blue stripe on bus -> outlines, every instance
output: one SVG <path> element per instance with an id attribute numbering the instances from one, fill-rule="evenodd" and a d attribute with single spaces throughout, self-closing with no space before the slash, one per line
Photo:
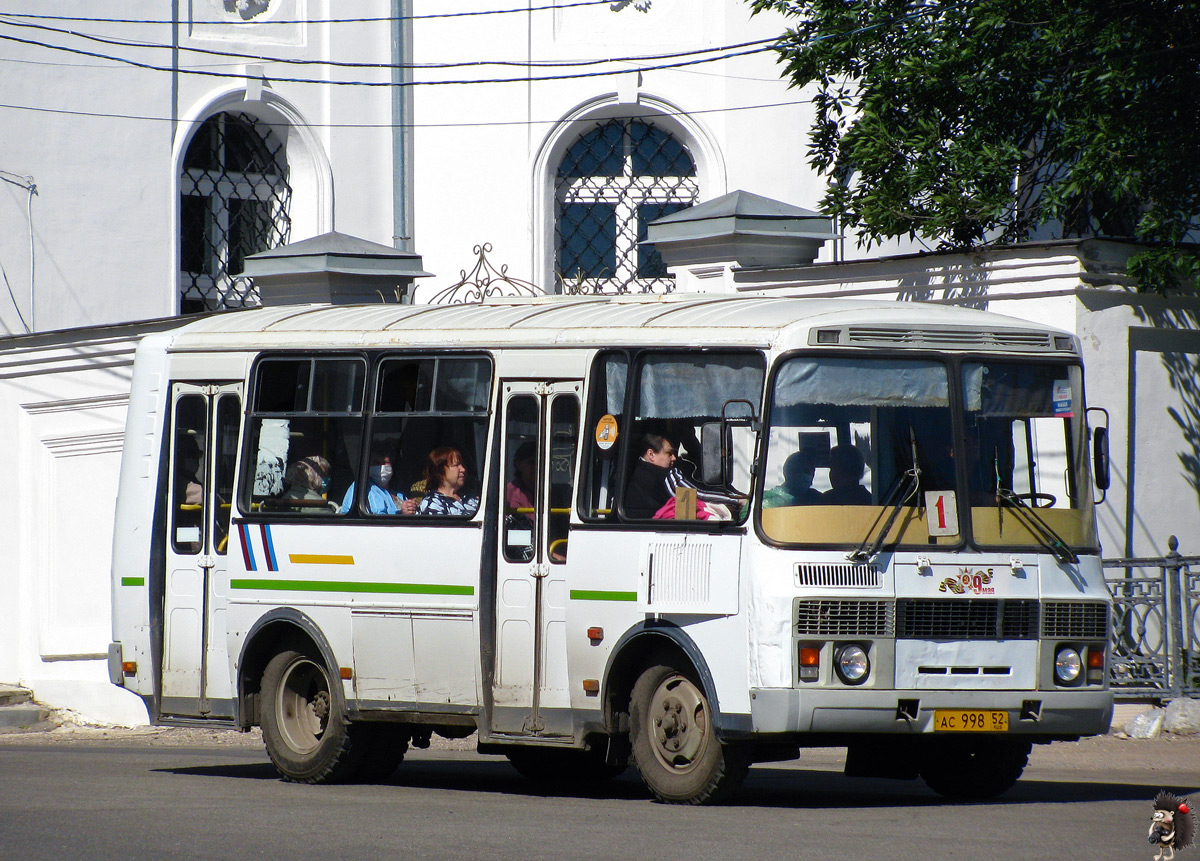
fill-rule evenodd
<path id="1" fill-rule="evenodd" d="M 269 524 L 261 524 L 261 532 L 263 540 L 264 554 L 268 571 L 273 572 L 278 571 L 278 567 L 270 531 Z"/>
<path id="2" fill-rule="evenodd" d="M 242 544 L 244 561 L 247 571 L 257 571 L 257 569 L 252 546 L 250 542 L 249 527 L 247 524 L 239 524 L 239 530 Z"/>

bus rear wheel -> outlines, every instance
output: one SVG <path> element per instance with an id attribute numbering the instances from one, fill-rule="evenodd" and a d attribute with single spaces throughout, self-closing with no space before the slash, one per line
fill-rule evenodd
<path id="1" fill-rule="evenodd" d="M 733 794 L 744 779 L 750 763 L 748 751 L 742 747 L 722 744 L 716 734 L 710 705 L 701 685 L 687 672 L 670 664 L 648 667 L 634 685 L 631 699 L 630 722 L 633 758 L 645 784 L 660 802 L 698 805 L 721 801 Z"/>
<path id="2" fill-rule="evenodd" d="M 930 745 L 923 751 L 920 772 L 922 779 L 932 790 L 951 800 L 980 801 L 996 797 L 1011 788 L 1020 777 L 1028 761 L 1032 743 L 1018 739 L 989 737 L 946 739 Z"/>
<path id="3" fill-rule="evenodd" d="M 262 727 L 264 742 L 272 763 L 286 780 L 304 783 L 341 783 L 353 777 L 367 746 L 360 743 L 345 716 L 345 710 L 340 693 L 331 683 L 330 675 L 320 658 L 302 649 L 286 649 L 276 654 L 267 665 L 262 678 Z"/>

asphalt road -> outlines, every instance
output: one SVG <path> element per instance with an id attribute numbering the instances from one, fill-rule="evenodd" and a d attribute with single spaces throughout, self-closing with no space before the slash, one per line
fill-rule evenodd
<path id="1" fill-rule="evenodd" d="M 842 750 L 810 751 L 797 763 L 756 765 L 734 803 L 712 808 L 677 808 L 651 802 L 633 771 L 595 791 L 544 791 L 517 775 L 505 761 L 449 746 L 411 753 L 389 782 L 381 785 L 313 787 L 280 782 L 256 739 L 231 733 L 76 732 L 0 737 L 0 859 L 323 859 L 327 858 L 718 859 L 943 859 L 1153 859 L 1154 853 L 1146 838 L 1153 795 L 1165 788 L 1200 800 L 1200 738 L 1137 741 L 1110 737 L 1036 748 L 1025 778 L 1001 799 L 987 804 L 949 805 L 919 783 L 844 778 Z"/>

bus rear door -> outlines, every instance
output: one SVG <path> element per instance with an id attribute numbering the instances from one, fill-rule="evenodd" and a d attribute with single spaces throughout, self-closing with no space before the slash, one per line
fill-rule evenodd
<path id="1" fill-rule="evenodd" d="M 233 485 L 241 419 L 241 384 L 177 383 L 172 386 L 172 399 L 165 577 L 163 588 L 163 635 L 160 716 L 165 724 L 173 718 L 231 717 L 233 713 L 225 639 L 225 604 L 228 599 L 226 565 Z M 211 694 L 215 691 L 219 701 L 214 704 Z"/>

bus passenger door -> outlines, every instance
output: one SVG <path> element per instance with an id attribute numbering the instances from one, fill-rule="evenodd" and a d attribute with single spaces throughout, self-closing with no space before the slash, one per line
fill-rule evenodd
<path id="1" fill-rule="evenodd" d="M 241 385 L 175 383 L 172 392 L 166 544 L 163 598 L 163 635 L 160 715 L 167 722 L 172 718 L 232 717 L 232 695 L 225 647 L 227 588 L 226 566 L 234 474 L 241 421 Z"/>
<path id="2" fill-rule="evenodd" d="M 567 584 L 565 574 L 582 383 L 578 381 L 528 382 L 505 381 L 501 386 L 504 421 L 502 462 L 503 485 L 496 597 L 496 642 L 492 697 L 492 732 L 517 735 L 570 736 L 572 732 L 566 657 Z"/>

